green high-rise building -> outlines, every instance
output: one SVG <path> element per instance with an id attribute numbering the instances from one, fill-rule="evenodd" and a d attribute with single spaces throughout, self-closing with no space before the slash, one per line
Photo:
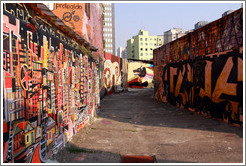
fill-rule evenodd
<path id="1" fill-rule="evenodd" d="M 132 37 L 132 39 L 127 40 L 127 59 L 131 59 L 148 60 L 152 60 L 153 58 L 153 51 L 154 49 L 163 45 L 163 36 L 149 36 L 149 32 L 142 29 L 141 29 L 138 34 L 138 35 Z"/>

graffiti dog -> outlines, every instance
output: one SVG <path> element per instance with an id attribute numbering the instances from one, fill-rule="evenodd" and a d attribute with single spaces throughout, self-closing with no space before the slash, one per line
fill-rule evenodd
<path id="1" fill-rule="evenodd" d="M 151 87 L 151 85 L 153 77 L 153 70 L 149 67 L 143 67 L 143 65 L 140 66 L 140 67 L 134 70 L 132 70 L 133 72 L 134 79 L 133 79 L 130 81 L 128 81 L 128 86 L 132 88 L 144 88 Z"/>

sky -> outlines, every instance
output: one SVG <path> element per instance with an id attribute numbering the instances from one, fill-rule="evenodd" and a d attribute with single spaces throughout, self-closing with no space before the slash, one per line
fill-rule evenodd
<path id="1" fill-rule="evenodd" d="M 216 20 L 220 18 L 225 11 L 232 10 L 236 10 L 241 8 L 241 3 L 210 3 L 160 3 L 145 3 L 115 3 L 115 9 L 116 49 L 117 49 L 121 46 L 126 47 L 127 40 L 138 34 L 139 30 L 142 29 L 149 31 L 149 35 L 153 36 L 158 35 L 164 35 L 164 32 L 172 28 L 181 28 L 185 31 L 193 29 L 195 24 L 200 21 L 206 21 L 211 22 Z"/>

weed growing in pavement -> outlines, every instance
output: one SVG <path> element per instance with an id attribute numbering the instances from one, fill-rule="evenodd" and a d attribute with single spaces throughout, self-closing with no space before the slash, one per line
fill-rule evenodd
<path id="1" fill-rule="evenodd" d="M 70 147 L 66 149 L 68 150 L 68 151 L 72 153 L 82 153 L 80 152 L 87 153 L 95 153 L 95 151 L 88 150 L 81 148 Z"/>
<path id="2" fill-rule="evenodd" d="M 137 130 L 127 130 L 125 131 L 133 132 L 137 132 Z"/>

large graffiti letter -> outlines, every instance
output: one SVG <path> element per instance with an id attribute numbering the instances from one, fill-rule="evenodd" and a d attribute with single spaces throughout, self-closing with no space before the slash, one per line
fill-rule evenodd
<path id="1" fill-rule="evenodd" d="M 200 96 L 202 97 L 206 96 L 211 97 L 211 76 L 212 72 L 211 74 L 212 68 L 212 62 L 208 61 L 206 61 L 205 72 L 205 90 L 201 88 L 200 89 Z"/>
<path id="2" fill-rule="evenodd" d="M 237 85 L 234 83 L 227 83 L 228 78 L 231 72 L 233 65 L 232 57 L 229 57 L 220 75 L 218 79 L 212 96 L 212 100 L 218 100 L 220 96 L 222 93 L 230 95 L 236 96 L 236 89 Z"/>
<path id="3" fill-rule="evenodd" d="M 178 74 L 177 73 L 177 68 L 170 67 L 170 92 L 173 93 L 174 91 L 174 75 Z"/>

